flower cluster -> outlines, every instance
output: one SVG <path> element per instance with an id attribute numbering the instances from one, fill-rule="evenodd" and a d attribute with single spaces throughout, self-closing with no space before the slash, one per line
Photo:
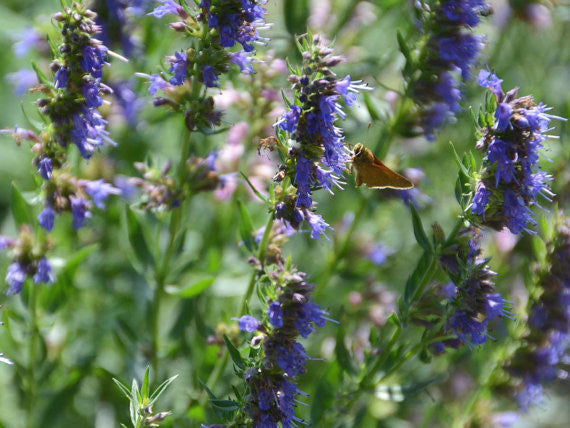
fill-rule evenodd
<path id="1" fill-rule="evenodd" d="M 335 126 L 338 118 L 346 118 L 339 102 L 342 98 L 349 108 L 355 103 L 357 91 L 371 89 L 357 81 L 352 81 L 349 75 L 339 80 L 331 69 L 342 61 L 341 57 L 332 55 L 332 51 L 320 36 L 303 39 L 303 67 L 296 73 L 289 76 L 294 94 L 294 101 L 276 124 L 280 150 L 288 159 L 280 168 L 275 180 L 282 183 L 283 197 L 275 206 L 276 216 L 288 222 L 296 230 L 304 219 L 312 229 L 311 235 L 315 240 L 329 227 L 319 215 L 314 213 L 312 194 L 314 190 L 323 188 L 332 193 L 335 187 L 341 187 L 339 176 L 343 174 L 350 159 L 349 150 L 344 146 L 342 130 Z M 289 182 L 293 184 L 290 189 L 285 185 Z"/>
<path id="2" fill-rule="evenodd" d="M 465 344 L 469 346 L 483 344 L 490 336 L 488 332 L 490 321 L 504 317 L 510 318 L 509 303 L 495 290 L 493 279 L 496 274 L 488 268 L 487 259 L 481 258 L 480 239 L 480 230 L 471 226 L 460 231 L 455 244 L 448 247 L 440 260 L 441 265 L 451 279 L 450 283 L 440 289 L 439 296 L 444 303 L 430 301 L 423 305 L 429 314 L 439 313 L 444 314 L 434 323 L 441 326 L 441 332 L 436 334 L 446 338 L 431 345 L 431 350 L 436 354 L 443 353 L 446 347 L 457 348 L 461 345 Z M 433 327 L 433 320 L 427 323 L 426 318 L 421 321 L 428 327 Z"/>
<path id="3" fill-rule="evenodd" d="M 133 23 L 131 17 L 133 15 L 137 15 L 140 8 L 136 5 L 141 1 L 131 0 L 96 0 L 92 8 L 97 11 L 98 15 L 95 21 L 101 28 L 100 38 L 105 45 L 110 46 L 116 44 L 120 44 L 125 55 L 130 56 L 138 47 L 137 41 L 133 36 Z"/>
<path id="4" fill-rule="evenodd" d="M 456 76 L 459 72 L 462 79 L 467 80 L 470 75 L 470 70 L 482 46 L 482 36 L 474 34 L 469 30 L 478 25 L 481 15 L 490 11 L 490 7 L 482 0 L 441 0 L 435 8 L 429 11 L 422 24 L 423 29 L 428 36 L 424 46 L 420 53 L 418 64 L 419 72 L 418 77 L 411 77 L 412 81 L 409 88 L 412 96 L 419 110 L 419 122 L 427 139 L 434 140 L 436 130 L 446 123 L 450 121 L 461 108 L 459 102 L 461 98 L 460 82 Z"/>
<path id="5" fill-rule="evenodd" d="M 86 219 L 90 218 L 93 205 L 100 209 L 104 209 L 107 198 L 111 195 L 119 195 L 122 191 L 101 179 L 93 181 L 88 180 L 78 179 L 64 170 L 58 170 L 53 173 L 52 179 L 45 184 L 43 189 L 44 197 L 44 207 L 38 217 L 39 225 L 47 231 L 51 231 L 54 227 L 55 215 L 71 211 L 72 215 L 72 222 L 74 229 L 78 229 L 84 226 Z"/>
<path id="6" fill-rule="evenodd" d="M 54 282 L 55 278 L 52 272 L 52 268 L 45 255 L 51 247 L 51 243 L 45 240 L 41 241 L 36 239 L 30 227 L 26 225 L 22 225 L 19 232 L 19 236 L 17 240 L 0 236 L 0 250 L 11 250 L 12 261 L 8 268 L 5 280 L 9 287 L 6 293 L 10 295 L 20 293 L 25 282 L 28 277 L 32 278 L 35 284 Z"/>
<path id="7" fill-rule="evenodd" d="M 523 341 L 523 345 L 515 353 L 505 368 L 515 379 L 514 394 L 520 408 L 526 411 L 531 405 L 540 403 L 543 395 L 543 385 L 551 382 L 558 377 L 564 378 L 567 374 L 560 366 L 568 363 L 568 350 L 570 346 L 570 280 L 570 271 L 568 267 L 570 263 L 570 221 L 566 220 L 560 226 L 553 242 L 549 244 L 550 249 L 548 257 L 549 269 L 542 274 L 538 286 L 538 297 L 531 299 L 529 306 L 528 332 Z"/>
<path id="8" fill-rule="evenodd" d="M 550 109 L 542 103 L 536 104 L 530 96 L 516 98 L 517 88 L 505 94 L 501 88 L 502 79 L 483 69 L 479 75 L 479 83 L 490 90 L 495 96 L 497 104 L 494 112 L 495 124 L 489 124 L 481 130 L 482 137 L 476 147 L 485 154 L 482 168 L 472 203 L 471 212 L 480 223 L 501 231 L 506 226 L 514 235 L 528 230 L 528 226 L 535 224 L 534 214 L 529 207 L 536 205 L 539 195 L 548 201 L 553 196 L 548 185 L 553 178 L 539 168 L 539 154 L 545 140 L 551 119 L 563 119 L 546 113 Z"/>
<path id="9" fill-rule="evenodd" d="M 169 98 L 157 97 L 153 103 L 157 106 L 166 105 L 184 113 L 187 128 L 192 131 L 196 129 L 211 128 L 220 124 L 221 112 L 214 109 L 213 97 L 206 97 L 206 91 L 201 92 L 201 87 L 209 88 L 220 87 L 219 76 L 229 71 L 231 64 L 237 65 L 243 74 L 253 74 L 252 60 L 253 43 L 259 43 L 265 40 L 260 37 L 257 30 L 267 27 L 263 18 L 265 11 L 261 5 L 251 1 L 213 1 L 205 0 L 200 3 L 201 12 L 191 17 L 185 7 L 171 0 L 161 0 L 161 4 L 149 14 L 159 18 L 172 13 L 181 19 L 169 26 L 176 31 L 183 32 L 193 38 L 195 42 L 193 47 L 177 52 L 168 58 L 170 78 L 157 74 L 137 74 L 150 80 L 149 94 L 155 95 L 158 90 L 163 91 Z M 243 51 L 231 52 L 227 49 L 234 46 L 237 41 L 243 45 Z"/>
<path id="10" fill-rule="evenodd" d="M 191 156 L 186 162 L 185 181 L 180 183 L 170 175 L 171 163 L 166 163 L 161 169 L 153 168 L 141 163 L 136 163 L 135 167 L 144 177 L 131 177 L 127 180 L 129 185 L 141 189 L 144 196 L 141 202 L 141 208 L 147 210 L 167 210 L 179 206 L 182 200 L 195 193 L 215 190 L 219 185 L 223 185 L 223 180 L 216 172 L 215 163 L 216 153 L 212 152 L 208 157 L 204 158 Z"/>
<path id="11" fill-rule="evenodd" d="M 254 427 L 273 427 L 280 423 L 284 426 L 291 426 L 296 422 L 303 422 L 295 416 L 295 397 L 299 394 L 303 394 L 294 383 L 294 377 L 305 372 L 305 364 L 309 358 L 303 346 L 298 341 L 299 336 L 306 338 L 318 327 L 322 327 L 328 319 L 325 311 L 312 301 L 311 296 L 314 286 L 305 280 L 307 275 L 290 267 L 284 267 L 280 252 L 271 254 L 267 260 L 274 258 L 275 270 L 264 269 L 273 284 L 273 297 L 268 297 L 267 302 L 266 322 L 262 323 L 250 315 L 245 315 L 238 319 L 238 325 L 241 330 L 252 332 L 258 331 L 265 333 L 261 338 L 263 350 L 263 355 L 259 364 L 248 369 L 243 376 L 249 390 L 245 405 L 246 411 L 253 422 Z M 275 222 L 272 241 L 279 238 L 279 233 L 285 233 L 282 223 Z"/>
<path id="12" fill-rule="evenodd" d="M 217 30 L 221 46 L 228 48 L 233 46 L 237 43 L 241 44 L 245 52 L 252 52 L 254 49 L 254 44 L 263 44 L 267 39 L 260 37 L 258 30 L 270 28 L 264 19 L 265 11 L 261 5 L 266 3 L 267 0 L 256 1 L 246 0 L 203 0 L 199 3 L 203 13 L 207 18 L 209 27 Z"/>
<path id="13" fill-rule="evenodd" d="M 108 49 L 94 36 L 101 31 L 94 21 L 97 15 L 93 12 L 73 2 L 73 5 L 54 15 L 54 19 L 59 23 L 63 40 L 57 51 L 57 56 L 51 66 L 55 74 L 54 84 L 43 84 L 41 90 L 48 97 L 39 99 L 37 103 L 42 113 L 47 115 L 53 124 L 53 135 L 37 149 L 39 162 L 46 161 L 58 168 L 65 160 L 65 149 L 69 143 L 75 144 L 81 156 L 87 159 L 91 157 L 94 151 L 103 145 L 105 141 L 112 143 L 106 130 L 106 122 L 97 109 L 104 103 L 102 95 L 113 92 L 110 88 L 101 82 L 103 68 L 107 63 Z M 43 177 L 49 179 L 50 172 Z"/>

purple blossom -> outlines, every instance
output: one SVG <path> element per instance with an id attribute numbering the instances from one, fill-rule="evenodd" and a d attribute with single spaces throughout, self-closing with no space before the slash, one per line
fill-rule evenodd
<path id="1" fill-rule="evenodd" d="M 218 81 L 218 76 L 216 75 L 215 68 L 209 65 L 205 65 L 202 70 L 202 75 L 205 85 L 210 88 L 219 86 Z"/>
<path id="2" fill-rule="evenodd" d="M 40 34 L 33 28 L 26 28 L 22 33 L 18 35 L 17 41 L 13 45 L 13 49 L 15 53 L 18 57 L 24 56 L 30 49 L 35 47 L 39 45 L 44 40 Z"/>
<path id="3" fill-rule="evenodd" d="M 480 321 L 461 311 L 459 311 L 452 315 L 448 321 L 448 325 L 461 341 L 465 343 L 469 342 L 474 344 L 479 345 L 485 342 L 488 335 L 486 334 L 487 320 Z"/>
<path id="4" fill-rule="evenodd" d="M 335 88 L 338 93 L 344 97 L 346 105 L 351 108 L 357 100 L 356 93 L 357 95 L 359 91 L 366 90 L 370 91 L 374 89 L 369 87 L 365 84 L 361 84 L 362 80 L 352 81 L 349 74 L 344 79 L 337 81 Z"/>
<path id="5" fill-rule="evenodd" d="M 95 47 L 89 45 L 84 47 L 80 63 L 83 70 L 90 73 L 95 78 L 102 78 L 102 69 L 106 62 L 106 57 L 107 49 L 105 46 L 99 45 Z"/>
<path id="6" fill-rule="evenodd" d="M 40 226 L 48 232 L 52 230 L 54 226 L 55 216 L 55 212 L 51 206 L 47 205 L 40 213 L 37 218 Z"/>
<path id="7" fill-rule="evenodd" d="M 324 221 L 321 215 L 308 211 L 306 213 L 306 219 L 311 229 L 311 238 L 316 240 L 322 235 L 328 239 L 325 233 L 326 229 L 331 227 Z"/>
<path id="8" fill-rule="evenodd" d="M 187 58 L 185 52 L 175 52 L 175 56 L 170 58 L 171 65 L 169 71 L 175 75 L 170 79 L 170 84 L 177 86 L 181 86 L 184 82 L 186 76 L 187 70 L 186 71 L 187 63 Z"/>
<path id="9" fill-rule="evenodd" d="M 479 71 L 478 79 L 478 83 L 480 86 L 488 88 L 495 95 L 497 99 L 501 99 L 503 95 L 501 84 L 503 80 L 498 78 L 495 74 L 489 71 L 483 69 Z"/>
<path id="10" fill-rule="evenodd" d="M 511 318 L 508 309 L 508 304 L 506 300 L 502 296 L 500 293 L 493 293 L 485 296 L 485 307 L 486 311 L 487 319 L 491 320 L 497 318 L 505 316 Z"/>
<path id="11" fill-rule="evenodd" d="M 296 342 L 286 346 L 279 345 L 275 347 L 276 360 L 278 367 L 282 370 L 289 376 L 294 376 L 301 373 L 304 373 L 307 356 L 303 346 L 299 343 Z"/>
<path id="12" fill-rule="evenodd" d="M 105 208 L 105 202 L 108 197 L 113 194 L 118 195 L 121 193 L 120 190 L 108 183 L 104 182 L 103 178 L 95 181 L 89 181 L 85 180 L 81 182 L 84 185 L 85 191 L 92 199 L 96 207 L 103 209 Z"/>
<path id="13" fill-rule="evenodd" d="M 296 312 L 295 327 L 302 337 L 307 338 L 314 330 L 313 325 L 320 327 L 324 327 L 326 320 L 324 316 L 325 312 L 317 305 L 311 301 L 302 305 L 302 307 Z"/>
<path id="14" fill-rule="evenodd" d="M 7 82 L 14 86 L 14 94 L 18 96 L 22 96 L 32 87 L 38 84 L 37 75 L 33 70 L 23 69 L 16 72 L 6 74 L 5 78 Z"/>
<path id="15" fill-rule="evenodd" d="M 73 221 L 72 221 L 74 229 L 77 230 L 83 226 L 85 219 L 90 217 L 89 206 L 88 201 L 80 197 L 70 196 L 72 215 Z"/>
<path id="16" fill-rule="evenodd" d="M 297 158 L 297 162 L 295 172 L 295 184 L 297 188 L 297 206 L 309 208 L 312 205 L 311 192 L 310 188 L 311 184 L 312 162 L 306 159 L 303 155 L 299 154 Z"/>
<path id="17" fill-rule="evenodd" d="M 46 180 L 50 180 L 52 173 L 53 170 L 52 161 L 49 157 L 43 156 L 38 163 L 38 173 Z"/>
<path id="18" fill-rule="evenodd" d="M 468 79 L 470 75 L 470 68 L 482 46 L 482 36 L 473 34 L 464 33 L 446 38 L 439 39 L 439 54 L 441 59 L 450 63 L 461 69 L 463 79 Z"/>
<path id="19" fill-rule="evenodd" d="M 254 72 L 252 64 L 253 59 L 245 51 L 240 52 L 230 53 L 230 61 L 235 64 L 240 68 L 240 72 L 246 75 L 251 74 Z"/>
<path id="20" fill-rule="evenodd" d="M 272 302 L 269 306 L 267 314 L 270 322 L 274 327 L 279 328 L 283 326 L 283 311 L 281 306 L 279 302 Z"/>
<path id="21" fill-rule="evenodd" d="M 51 283 L 55 281 L 55 278 L 52 272 L 51 266 L 45 257 L 44 257 L 39 260 L 36 272 L 33 278 L 35 284 L 42 283 Z"/>
<path id="22" fill-rule="evenodd" d="M 244 315 L 239 318 L 232 318 L 232 320 L 238 321 L 238 328 L 243 331 L 249 332 L 253 332 L 257 330 L 261 325 L 258 320 L 254 317 L 250 315 Z"/>
<path id="23" fill-rule="evenodd" d="M 2 251 L 8 248 L 9 248 L 13 247 L 15 243 L 13 239 L 7 237 L 1 236 L 0 237 L 0 251 Z"/>
<path id="24" fill-rule="evenodd" d="M 13 262 L 8 268 L 5 280 L 9 287 L 5 294 L 11 295 L 20 293 L 21 290 L 26 278 L 26 266 L 19 262 Z"/>
<path id="25" fill-rule="evenodd" d="M 379 266 L 383 265 L 387 259 L 388 254 L 385 246 L 381 242 L 377 242 L 366 252 L 366 256 L 374 265 Z"/>
<path id="26" fill-rule="evenodd" d="M 482 183 L 480 183 L 474 196 L 472 204 L 471 211 L 473 214 L 482 215 L 484 218 L 485 212 L 485 207 L 488 205 L 490 192 Z"/>
<path id="27" fill-rule="evenodd" d="M 510 119 L 512 112 L 512 107 L 507 103 L 499 103 L 496 110 L 495 115 L 496 120 L 497 118 L 497 129 L 500 131 L 505 131 L 508 127 L 512 127 L 510 123 Z"/>
<path id="28" fill-rule="evenodd" d="M 63 67 L 61 67 L 56 71 L 55 76 L 54 88 L 57 89 L 61 89 L 67 87 L 68 72 L 67 68 Z"/>
<path id="29" fill-rule="evenodd" d="M 295 105 L 291 105 L 289 111 L 284 114 L 278 123 L 280 128 L 285 131 L 289 132 L 292 135 L 295 131 L 300 118 L 301 111 L 300 107 Z"/>
<path id="30" fill-rule="evenodd" d="M 93 81 L 88 82 L 83 84 L 82 88 L 82 92 L 85 98 L 85 102 L 88 107 L 95 108 L 100 107 L 103 103 L 103 99 L 99 95 L 99 90 L 98 83 Z"/>
<path id="31" fill-rule="evenodd" d="M 185 15 L 185 11 L 179 4 L 172 0 L 157 0 L 162 4 L 155 8 L 152 12 L 146 14 L 151 15 L 159 19 L 168 14 L 174 14 L 182 16 Z"/>

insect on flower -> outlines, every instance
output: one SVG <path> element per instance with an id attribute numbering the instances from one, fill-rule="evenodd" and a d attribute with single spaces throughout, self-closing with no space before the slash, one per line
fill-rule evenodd
<path id="1" fill-rule="evenodd" d="M 364 183 L 370 188 L 379 188 L 408 189 L 413 187 L 413 183 L 401 175 L 393 171 L 381 162 L 372 152 L 361 143 L 357 143 L 354 149 L 352 159 L 352 167 L 355 173 L 356 188 L 360 186 Z"/>

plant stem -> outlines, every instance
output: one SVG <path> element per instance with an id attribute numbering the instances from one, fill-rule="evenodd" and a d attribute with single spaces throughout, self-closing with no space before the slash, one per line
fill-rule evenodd
<path id="1" fill-rule="evenodd" d="M 155 273 L 155 279 L 156 285 L 150 311 L 151 323 L 151 363 L 152 369 L 155 374 L 155 379 L 161 379 L 158 372 L 159 360 L 160 326 L 159 328 L 160 314 L 160 306 L 165 294 L 164 288 L 166 284 L 166 280 L 169 274 L 171 261 L 174 254 L 176 240 L 178 236 L 186 203 L 189 198 L 188 196 L 185 200 L 181 201 L 180 206 L 172 210 L 170 221 L 168 242 L 162 262 Z M 176 173 L 179 186 L 183 187 L 186 179 L 186 162 L 190 153 L 191 139 L 191 132 L 184 132 L 184 136 L 181 148 L 179 162 Z"/>
<path id="2" fill-rule="evenodd" d="M 208 379 L 206 384 L 209 389 L 211 389 L 217 384 L 221 377 L 229 360 L 229 351 L 225 348 L 221 359 L 219 359 L 211 374 Z M 265 227 L 264 233 L 259 247 L 258 258 L 262 266 L 264 265 L 264 259 L 269 243 L 274 220 L 274 213 L 272 212 Z M 245 314 L 247 303 L 253 293 L 257 279 L 258 271 L 254 270 L 252 274 L 247 288 L 242 300 L 239 314 L 240 316 Z M 203 391 L 199 400 L 200 406 L 204 406 L 207 400 L 207 396 Z"/>
<path id="3" fill-rule="evenodd" d="M 29 299 L 28 306 L 30 326 L 29 326 L 28 363 L 26 386 L 26 426 L 29 428 L 34 428 L 34 423 L 33 412 L 35 408 L 36 398 L 36 390 L 35 371 L 37 342 L 39 331 L 37 325 L 37 316 L 36 307 L 37 297 L 35 284 L 29 282 Z"/>

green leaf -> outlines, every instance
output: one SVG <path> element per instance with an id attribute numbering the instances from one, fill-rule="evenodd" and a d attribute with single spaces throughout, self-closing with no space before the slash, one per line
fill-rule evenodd
<path id="1" fill-rule="evenodd" d="M 143 400 L 149 397 L 149 382 L 150 366 L 147 366 L 145 372 L 141 389 L 141 393 Z"/>
<path id="2" fill-rule="evenodd" d="M 311 422 L 310 426 L 324 426 L 320 423 L 324 413 L 333 406 L 339 381 L 341 377 L 341 371 L 339 365 L 333 361 L 332 363 L 328 365 L 326 372 L 320 379 L 317 384 L 314 394 L 311 400 Z"/>
<path id="3" fill-rule="evenodd" d="M 199 280 L 185 287 L 181 288 L 174 286 L 166 286 L 165 289 L 166 293 L 180 297 L 185 298 L 191 298 L 196 296 L 200 294 L 210 287 L 213 283 L 215 279 L 214 277 L 207 277 Z"/>
<path id="4" fill-rule="evenodd" d="M 429 251 L 425 251 L 418 263 L 414 271 L 410 276 L 407 281 L 404 293 L 404 302 L 408 306 L 417 288 L 427 272 L 432 260 L 433 256 Z"/>
<path id="5" fill-rule="evenodd" d="M 399 48 L 402 53 L 408 62 L 411 58 L 410 51 L 405 40 L 404 39 L 400 31 L 398 29 L 397 34 L 397 40 Z"/>
<path id="6" fill-rule="evenodd" d="M 174 375 L 160 384 L 150 397 L 149 406 L 152 406 L 164 392 L 168 387 L 178 376 L 179 375 Z"/>
<path id="7" fill-rule="evenodd" d="M 430 241 L 427 236 L 423 227 L 421 219 L 418 213 L 413 204 L 409 204 L 412 216 L 412 221 L 414 233 L 417 242 L 424 250 L 428 252 L 432 252 L 432 247 Z"/>
<path id="8" fill-rule="evenodd" d="M 309 15 L 309 4 L 308 0 L 284 0 L 283 5 L 284 10 L 285 26 L 288 32 L 293 35 L 297 35 L 305 32 L 307 27 L 307 22 Z"/>
<path id="9" fill-rule="evenodd" d="M 146 241 L 143 227 L 137 216 L 133 210 L 127 207 L 125 213 L 125 219 L 127 227 L 128 240 L 133 251 L 137 259 L 143 266 L 143 268 L 148 268 L 154 264 L 154 259 Z"/>
<path id="10" fill-rule="evenodd" d="M 340 367 L 348 373 L 352 374 L 356 374 L 356 369 L 353 364 L 352 357 L 349 352 L 345 345 L 344 338 L 345 340 L 345 333 L 344 324 L 341 322 L 337 329 L 337 333 L 335 350 L 335 354 Z M 342 319 L 342 315 L 338 317 Z"/>
<path id="11" fill-rule="evenodd" d="M 363 95 L 364 102 L 370 116 L 372 120 L 380 120 L 381 116 L 377 109 L 374 105 L 371 97 L 368 92 L 364 92 Z"/>
<path id="12" fill-rule="evenodd" d="M 129 389 L 117 379 L 115 378 L 112 379 L 119 388 L 126 398 L 130 400 L 131 393 Z"/>
<path id="13" fill-rule="evenodd" d="M 11 207 L 14 220 L 18 228 L 23 224 L 33 225 L 34 224 L 32 212 L 32 208 L 24 198 L 14 182 L 12 182 L 12 194 Z"/>
<path id="14" fill-rule="evenodd" d="M 447 379 L 447 375 L 443 374 L 438 375 L 422 382 L 407 386 L 397 385 L 390 386 L 384 385 L 378 385 L 375 390 L 375 396 L 381 400 L 401 402 L 411 398 L 422 392 L 434 384 L 442 382 Z"/>
<path id="15" fill-rule="evenodd" d="M 45 76 L 45 75 L 35 62 L 32 62 L 32 67 L 36 74 L 39 82 L 46 85 L 51 85 L 52 81 Z"/>
<path id="16" fill-rule="evenodd" d="M 219 399 L 211 399 L 210 402 L 215 408 L 224 412 L 232 412 L 239 409 L 239 404 L 231 400 Z"/>
<path id="17" fill-rule="evenodd" d="M 246 181 L 249 186 L 258 198 L 265 202 L 267 202 L 267 198 L 260 193 L 246 175 L 242 172 L 240 172 L 240 173 Z"/>
<path id="18" fill-rule="evenodd" d="M 246 366 L 244 361 L 239 351 L 233 344 L 225 334 L 223 337 L 228 350 L 233 361 L 235 365 L 239 368 L 243 370 Z"/>
<path id="19" fill-rule="evenodd" d="M 244 204 L 239 199 L 237 202 L 239 210 L 240 218 L 240 235 L 243 242 L 247 249 L 254 252 L 255 247 L 255 243 L 253 235 L 253 228 L 250 216 Z"/>

